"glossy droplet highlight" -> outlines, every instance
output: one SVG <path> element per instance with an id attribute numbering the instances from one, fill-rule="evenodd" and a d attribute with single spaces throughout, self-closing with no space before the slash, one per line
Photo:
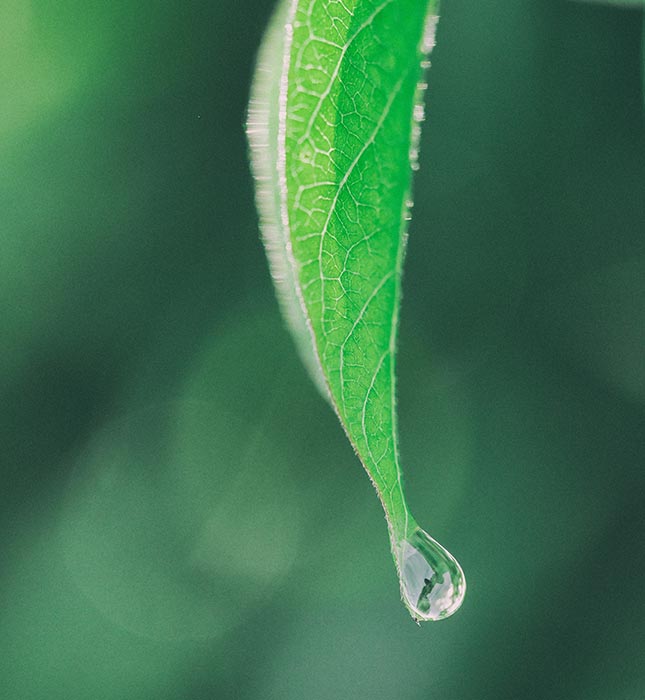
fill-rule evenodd
<path id="1" fill-rule="evenodd" d="M 462 603 L 466 592 L 466 583 L 464 573 L 456 559 L 443 547 L 420 528 L 416 527 L 408 537 L 398 542 L 395 548 L 400 577 L 402 597 L 414 619 L 428 621 L 445 619 L 458 610 Z"/>

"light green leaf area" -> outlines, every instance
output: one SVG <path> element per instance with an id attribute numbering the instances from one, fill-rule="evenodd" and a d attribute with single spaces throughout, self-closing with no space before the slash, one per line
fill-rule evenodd
<path id="1" fill-rule="evenodd" d="M 280 4 L 261 50 L 249 113 L 248 128 L 263 236 L 282 307 L 309 372 L 337 413 L 349 439 L 374 484 L 385 511 L 404 602 L 416 619 L 441 619 L 458 609 L 465 591 L 465 578 L 456 560 L 417 525 L 406 504 L 399 461 L 395 398 L 395 354 L 406 230 L 409 218 L 411 174 L 417 163 L 417 142 L 423 114 L 421 80 L 427 54 L 434 44 L 437 3 L 414 0 L 296 0 Z"/>

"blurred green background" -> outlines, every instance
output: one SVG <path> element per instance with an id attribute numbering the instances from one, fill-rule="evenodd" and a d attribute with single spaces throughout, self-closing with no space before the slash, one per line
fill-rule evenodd
<path id="1" fill-rule="evenodd" d="M 645 352 L 645 134 L 640 74 L 642 10 L 551 0 L 445 0 L 429 77 L 428 111 L 405 276 L 399 364 L 400 432 L 411 505 L 419 520 L 460 559 L 469 581 L 465 607 L 449 621 L 417 627 L 401 605 L 381 508 L 339 425 L 302 370 L 277 311 L 257 227 L 242 124 L 255 55 L 272 1 L 0 0 L 0 659 L 0 696 L 17 700 L 176 700 L 237 699 L 639 700 L 645 697 Z"/>

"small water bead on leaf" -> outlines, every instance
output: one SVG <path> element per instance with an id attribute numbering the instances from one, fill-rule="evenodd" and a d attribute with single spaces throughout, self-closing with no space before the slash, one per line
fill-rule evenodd
<path id="1" fill-rule="evenodd" d="M 418 620 L 440 620 L 448 617 L 458 610 L 462 603 L 466 590 L 466 581 L 460 565 L 449 552 L 420 528 L 416 527 L 408 537 L 400 541 L 395 547 L 395 554 L 399 570 L 403 600 L 414 618 Z"/>

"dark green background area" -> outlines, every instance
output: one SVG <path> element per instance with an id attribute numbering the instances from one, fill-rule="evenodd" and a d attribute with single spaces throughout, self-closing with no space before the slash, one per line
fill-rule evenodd
<path id="1" fill-rule="evenodd" d="M 272 7 L 269 0 L 194 2 L 1 0 L 0 13 L 0 695 L 15 700 L 177 700 L 236 699 L 639 700 L 645 696 L 645 362 L 645 134 L 640 74 L 642 10 L 551 0 L 445 0 L 429 77 L 428 108 L 405 273 L 399 360 L 400 431 L 410 504 L 420 522 L 460 559 L 470 586 L 462 611 L 446 622 L 416 626 L 401 605 L 380 505 L 332 412 L 316 394 L 300 365 L 278 314 L 258 232 L 242 127 L 254 56 Z"/>

